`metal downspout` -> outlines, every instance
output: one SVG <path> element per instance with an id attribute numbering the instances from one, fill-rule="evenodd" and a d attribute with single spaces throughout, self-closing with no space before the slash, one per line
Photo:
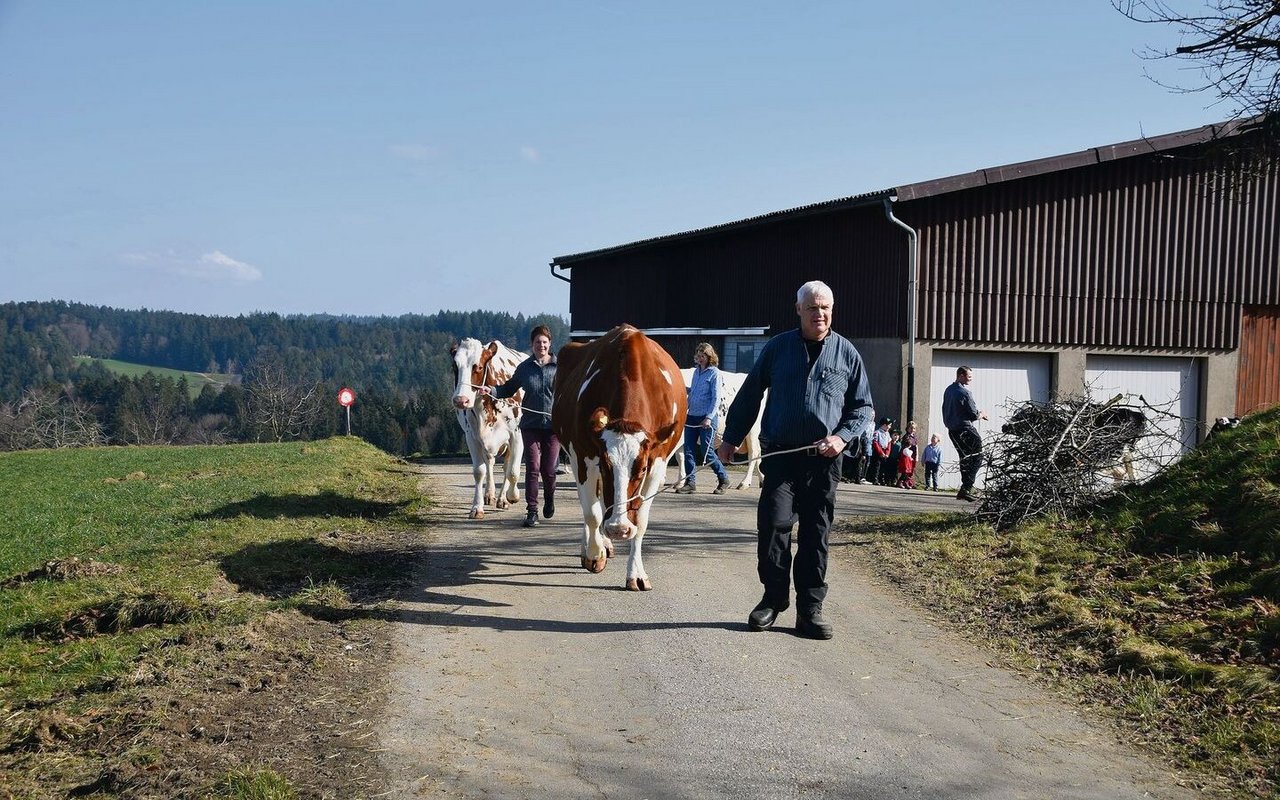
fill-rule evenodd
<path id="1" fill-rule="evenodd" d="M 896 195 L 890 195 L 884 199 L 884 208 L 887 219 L 908 232 L 910 246 L 908 254 L 908 292 L 909 298 L 907 314 L 908 338 L 907 394 L 906 401 L 907 418 L 903 422 L 905 431 L 905 422 L 914 417 L 916 336 L 918 252 L 918 235 L 916 230 L 894 216 L 892 206 L 897 199 Z"/>
<path id="2" fill-rule="evenodd" d="M 555 261 L 549 262 L 549 267 L 552 277 L 559 279 L 567 283 L 572 283 L 571 279 L 563 276 L 556 271 L 559 266 Z"/>

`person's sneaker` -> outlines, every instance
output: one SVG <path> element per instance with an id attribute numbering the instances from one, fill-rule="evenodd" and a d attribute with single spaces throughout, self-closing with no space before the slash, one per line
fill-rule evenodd
<path id="1" fill-rule="evenodd" d="M 800 611 L 797 613 L 796 630 L 799 635 L 806 638 L 826 640 L 833 638 L 833 626 L 824 618 L 821 607 L 817 607 Z"/>
<path id="2" fill-rule="evenodd" d="M 749 614 L 748 623 L 749 628 L 754 631 L 762 631 L 773 625 L 779 613 L 786 610 L 789 606 L 789 601 L 782 601 L 778 603 L 765 596 Z"/>
<path id="3" fill-rule="evenodd" d="M 971 491 L 966 489 L 961 489 L 957 495 L 957 499 L 969 502 L 975 502 L 979 499 L 978 496 Z"/>
<path id="4" fill-rule="evenodd" d="M 676 493 L 685 494 L 696 493 L 696 485 L 690 482 L 686 482 L 685 484 L 676 490 Z"/>
<path id="5" fill-rule="evenodd" d="M 713 494 L 722 495 L 724 494 L 730 482 L 726 479 L 727 480 L 720 480 L 717 485 L 715 489 L 713 490 Z"/>
<path id="6" fill-rule="evenodd" d="M 530 528 L 536 527 L 539 525 L 537 513 L 536 509 L 529 509 L 527 515 L 523 523 L 523 527 Z"/>
<path id="7" fill-rule="evenodd" d="M 858 484 L 863 485 L 867 485 L 871 483 L 872 482 L 864 478 L 857 481 Z"/>
<path id="8" fill-rule="evenodd" d="M 554 495 L 550 492 L 548 492 L 544 501 L 543 510 L 543 516 L 548 519 L 553 518 L 555 511 Z"/>

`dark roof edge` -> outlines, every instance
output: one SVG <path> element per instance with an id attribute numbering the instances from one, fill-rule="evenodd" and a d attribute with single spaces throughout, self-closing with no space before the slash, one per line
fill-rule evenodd
<path id="1" fill-rule="evenodd" d="M 571 268 L 573 263 L 642 248 L 652 245 L 716 234 L 763 224 L 850 209 L 879 203 L 891 196 L 902 202 L 990 184 L 1141 155 L 1166 151 L 1246 133 L 1264 121 L 1266 115 L 1218 123 L 1182 131 L 1091 148 L 1078 152 L 982 169 L 970 172 L 808 205 L 712 226 L 554 258 L 550 264 L 565 269 Z"/>
<path id="2" fill-rule="evenodd" d="M 880 203 L 886 198 L 896 194 L 892 188 L 859 195 L 816 203 L 800 207 L 773 212 L 740 220 L 674 234 L 670 234 L 580 253 L 555 257 L 551 263 L 562 268 L 571 268 L 574 262 L 605 256 L 681 239 L 689 239 L 778 221 L 834 212 Z"/>
<path id="3" fill-rule="evenodd" d="M 1234 136 L 1249 131 L 1262 118 L 1248 118 L 1208 125 L 1193 129 L 1091 148 L 1072 153 L 982 169 L 971 172 L 900 186 L 897 191 L 898 201 L 908 201 L 974 187 L 1007 181 L 1146 154 L 1157 153 Z"/>

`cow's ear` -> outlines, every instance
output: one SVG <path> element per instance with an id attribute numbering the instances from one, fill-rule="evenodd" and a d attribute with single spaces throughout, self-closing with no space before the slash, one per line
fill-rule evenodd
<path id="1" fill-rule="evenodd" d="M 459 341 L 456 339 L 452 339 L 450 346 L 450 354 L 452 355 L 456 354 L 459 346 Z"/>
<path id="2" fill-rule="evenodd" d="M 589 415 L 589 421 L 592 431 L 597 434 L 601 433 L 608 424 L 609 421 L 608 412 L 604 407 L 598 407 Z"/>

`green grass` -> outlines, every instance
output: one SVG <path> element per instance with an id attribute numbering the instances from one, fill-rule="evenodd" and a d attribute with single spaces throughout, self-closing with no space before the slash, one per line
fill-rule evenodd
<path id="1" fill-rule="evenodd" d="M 253 770 L 246 770 L 233 771 L 214 791 L 209 794 L 207 800 L 296 800 L 298 794 L 283 777 L 269 769 Z"/>
<path id="2" fill-rule="evenodd" d="M 979 633 L 1013 662 L 1073 688 L 1087 704 L 1104 710 L 1164 756 L 1234 797 L 1280 798 L 1280 407 L 1247 418 L 1240 427 L 1217 435 L 1159 477 L 1083 520 L 1030 522 L 1004 534 L 959 515 L 842 524 L 844 542 L 865 548 L 891 579 L 920 593 L 924 604 Z"/>
<path id="3" fill-rule="evenodd" d="M 0 720 L 0 796 L 6 796 L 4 754 L 39 749 L 39 744 L 75 738 L 75 720 L 116 702 L 145 654 L 164 647 L 179 662 L 184 646 L 237 628 L 273 612 L 300 608 L 317 617 L 361 599 L 362 587 L 399 567 L 392 552 L 376 557 L 351 552 L 342 544 L 372 532 L 413 527 L 421 508 L 416 475 L 362 440 L 345 437 L 310 443 L 184 447 L 101 448 L 0 453 L 0 485 L 5 486 L 3 526 L 0 530 Z M 233 797 L 282 797 L 286 794 L 238 788 Z"/>
<path id="4" fill-rule="evenodd" d="M 190 396 L 194 398 L 199 395 L 204 385 L 209 384 L 219 388 L 237 380 L 238 376 L 218 373 L 204 373 L 143 365 L 111 359 L 99 359 L 86 356 L 76 356 L 75 361 L 79 364 L 93 362 L 100 364 L 113 374 L 130 377 L 138 377 L 149 373 L 176 381 L 183 377 L 187 378 Z"/>

